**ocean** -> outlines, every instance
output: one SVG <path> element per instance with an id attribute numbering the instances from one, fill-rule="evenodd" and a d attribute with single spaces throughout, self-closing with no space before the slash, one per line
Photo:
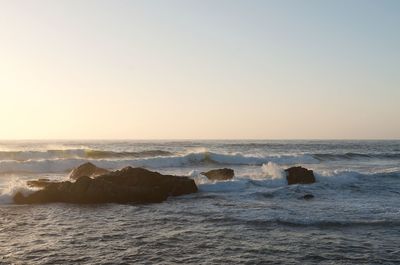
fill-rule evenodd
<path id="1" fill-rule="evenodd" d="M 400 141 L 279 141 L 186 141 L 0 141 L 0 264 L 291 264 L 400 264 Z M 194 179 L 199 189 L 199 193 L 178 197 L 171 197 L 165 202 L 157 204 L 108 204 L 88 205 L 68 204 L 14 205 L 11 198 L 17 191 L 32 192 L 25 182 L 29 179 L 46 178 L 64 180 L 71 169 L 87 161 L 108 169 L 119 169 L 126 166 L 138 166 L 163 173 L 188 176 Z M 316 183 L 309 185 L 287 185 L 283 170 L 296 164 L 314 170 Z M 235 169 L 235 177 L 231 181 L 211 182 L 199 172 L 224 167 Z M 315 198 L 308 200 L 302 199 L 305 194 L 313 194 Z"/>

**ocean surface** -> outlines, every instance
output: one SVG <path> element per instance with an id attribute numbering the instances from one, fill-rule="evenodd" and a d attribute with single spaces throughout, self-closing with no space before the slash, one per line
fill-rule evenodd
<path id="1" fill-rule="evenodd" d="M 400 264 L 400 141 L 50 141 L 2 141 L 0 145 L 0 264 L 254 264 Z M 18 191 L 26 193 L 33 192 L 24 184 L 27 179 L 46 178 L 64 180 L 71 169 L 87 161 L 109 169 L 119 169 L 126 166 L 139 166 L 164 173 L 188 176 L 195 180 L 199 188 L 198 194 L 170 198 L 161 204 L 129 205 L 108 204 L 96 205 L 54 204 L 34 205 L 13 205 L 11 196 Z M 317 182 L 311 185 L 287 185 L 283 170 L 296 164 L 314 170 Z M 229 181 L 213 182 L 201 176 L 199 172 L 226 166 L 235 170 L 235 178 Z M 303 196 L 310 193 L 316 197 L 304 201 Z"/>

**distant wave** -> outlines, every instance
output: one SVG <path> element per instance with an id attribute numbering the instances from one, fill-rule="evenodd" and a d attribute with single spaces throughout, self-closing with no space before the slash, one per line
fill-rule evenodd
<path id="1" fill-rule="evenodd" d="M 261 165 L 268 162 L 283 163 L 291 164 L 296 163 L 318 163 L 327 161 L 348 160 L 357 160 L 378 159 L 395 160 L 400 159 L 400 153 L 354 153 L 350 152 L 344 153 L 319 153 L 291 155 L 272 155 L 268 156 L 252 155 L 247 155 L 239 153 L 228 154 L 212 152 L 206 150 L 191 152 L 184 155 L 180 155 L 164 150 L 146 150 L 133 152 L 131 151 L 114 151 L 90 149 L 53 149 L 55 150 L 37 151 L 0 151 L 0 162 L 10 161 L 25 162 L 37 160 L 51 160 L 74 159 L 103 160 L 110 159 L 108 160 L 128 159 L 135 160 L 143 158 L 158 158 L 155 160 L 159 161 L 158 157 L 163 157 L 167 161 L 159 162 L 167 166 L 179 166 L 191 163 L 212 163 L 242 165 Z M 158 166 L 153 164 L 150 166 Z"/>
<path id="2" fill-rule="evenodd" d="M 91 158 L 116 158 L 143 157 L 149 157 L 164 156 L 168 156 L 174 154 L 172 153 L 167 151 L 159 150 L 148 150 L 136 152 L 120 152 L 110 151 L 90 150 L 85 150 L 85 153 L 86 157 Z"/>
<path id="3" fill-rule="evenodd" d="M 29 160 L 52 159 L 57 159 L 80 158 L 98 159 L 109 158 L 137 158 L 144 157 L 165 156 L 172 155 L 172 153 L 167 151 L 161 150 L 149 150 L 134 152 L 125 152 L 107 151 L 88 149 L 66 149 L 64 150 L 58 150 L 36 151 L 0 151 L 0 160 L 4 160 L 25 161 Z"/>
<path id="4" fill-rule="evenodd" d="M 29 152 L 13 152 L 15 159 L 9 159 L 14 156 L 9 154 L 11 152 L 0 152 L 0 157 L 4 156 L 0 163 L 0 173 L 22 172 L 47 173 L 65 172 L 85 162 L 90 161 L 94 163 L 98 166 L 110 169 L 117 169 L 126 166 L 137 166 L 153 168 L 163 168 L 193 166 L 216 165 L 227 166 L 231 165 L 256 166 L 261 166 L 270 162 L 280 165 L 315 164 L 327 160 L 367 158 L 373 158 L 372 155 L 356 154 L 352 153 L 340 154 L 317 154 L 311 155 L 307 154 L 297 155 L 274 155 L 268 156 L 254 155 L 250 155 L 239 153 L 219 153 L 207 151 L 195 152 L 179 155 L 161 150 L 152 150 L 136 152 L 120 152 L 76 149 L 78 150 L 50 150 L 46 152 L 35 151 Z M 393 158 L 400 154 L 381 154 L 374 157 L 386 157 Z"/>
<path id="5" fill-rule="evenodd" d="M 321 161 L 338 160 L 342 160 L 363 159 L 400 159 L 400 153 L 353 153 L 349 152 L 347 153 L 339 154 L 321 153 L 313 154 L 312 156 L 316 159 Z"/>
<path id="6" fill-rule="evenodd" d="M 90 161 L 101 167 L 112 169 L 117 169 L 126 166 L 139 166 L 153 168 L 161 168 L 191 166 L 212 164 L 221 165 L 256 165 L 260 166 L 265 163 L 272 162 L 279 164 L 299 164 L 315 163 L 319 161 L 308 155 L 292 156 L 251 156 L 238 153 L 234 154 L 224 154 L 205 151 L 206 152 L 196 152 L 183 155 L 174 155 L 166 156 L 166 153 L 158 153 L 158 156 L 139 158 L 135 158 L 120 156 L 119 159 L 106 159 L 105 153 L 102 153 L 103 159 L 92 159 L 76 158 L 29 160 L 24 161 L 8 160 L 0 161 L 0 173 L 21 172 L 46 173 L 65 172 L 85 162 Z M 100 155 L 96 153 L 96 158 Z M 116 158 L 114 155 L 112 158 Z"/>

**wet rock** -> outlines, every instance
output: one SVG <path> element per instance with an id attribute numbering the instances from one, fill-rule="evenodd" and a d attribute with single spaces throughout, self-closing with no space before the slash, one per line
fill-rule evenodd
<path id="1" fill-rule="evenodd" d="M 287 180 L 289 185 L 296 184 L 310 184 L 315 182 L 315 178 L 314 174 L 312 170 L 309 170 L 300 166 L 295 166 L 297 167 L 292 167 L 285 170 L 287 174 Z"/>
<path id="2" fill-rule="evenodd" d="M 234 169 L 224 168 L 223 169 L 219 169 L 211 170 L 206 172 L 202 172 L 200 173 L 208 178 L 208 179 L 213 180 L 228 180 L 233 178 L 234 176 Z"/>
<path id="3" fill-rule="evenodd" d="M 48 179 L 44 178 L 39 178 L 41 179 L 33 180 L 29 180 L 27 181 L 27 185 L 30 187 L 39 188 L 43 188 L 52 183 L 55 183 L 53 182 Z"/>
<path id="4" fill-rule="evenodd" d="M 121 170 L 108 173 L 95 179 L 110 181 L 118 185 L 134 186 L 145 187 L 158 187 L 162 191 L 170 195 L 175 196 L 187 194 L 197 192 L 197 187 L 193 179 L 186 177 L 177 176 L 169 175 L 164 175 L 157 172 L 150 171 L 140 167 L 134 168 L 130 167 L 126 167 Z"/>
<path id="5" fill-rule="evenodd" d="M 14 197 L 14 202 L 20 204 L 50 203 L 55 202 L 78 203 L 155 203 L 164 201 L 170 196 L 177 196 L 197 192 L 197 187 L 194 181 L 190 178 L 170 175 L 164 175 L 141 168 L 127 167 L 121 170 L 108 173 L 93 179 L 87 176 L 83 176 L 79 178 L 74 182 L 67 181 L 61 182 L 51 182 L 42 189 L 35 192 L 25 197 L 22 193 L 17 193 Z"/>
<path id="6" fill-rule="evenodd" d="M 96 177 L 105 174 L 109 172 L 109 170 L 98 167 L 93 164 L 89 162 L 88 162 L 81 165 L 74 169 L 70 172 L 69 177 L 70 179 L 75 180 L 83 176 L 94 177 Z"/>

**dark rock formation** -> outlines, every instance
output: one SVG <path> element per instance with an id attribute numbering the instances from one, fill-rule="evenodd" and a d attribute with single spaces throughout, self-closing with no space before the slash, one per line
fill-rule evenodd
<path id="1" fill-rule="evenodd" d="M 224 168 L 223 169 L 219 169 L 211 170 L 207 172 L 202 172 L 200 173 L 208 178 L 208 179 L 213 180 L 228 180 L 233 178 L 234 176 L 234 169 Z"/>
<path id="2" fill-rule="evenodd" d="M 286 173 L 287 171 L 287 180 L 289 185 L 294 184 L 310 184 L 315 182 L 315 179 L 314 174 L 312 170 L 309 170 L 300 166 L 295 166 L 297 167 L 292 167 L 285 170 Z"/>
<path id="3" fill-rule="evenodd" d="M 143 168 L 138 168 L 126 167 L 121 170 L 112 172 L 98 177 L 97 179 L 101 180 L 110 181 L 118 185 L 144 187 L 148 188 L 157 187 L 163 192 L 169 195 L 176 196 L 197 192 L 197 187 L 194 181 L 187 177 L 182 177 L 170 175 L 163 175 L 157 172 L 150 171 Z"/>
<path id="4" fill-rule="evenodd" d="M 75 180 L 83 176 L 94 177 L 105 174 L 109 172 L 109 170 L 101 168 L 100 168 L 89 162 L 87 162 L 72 170 L 69 175 L 69 178 Z"/>
<path id="5" fill-rule="evenodd" d="M 165 201 L 168 196 L 177 196 L 197 192 L 197 187 L 194 181 L 186 177 L 182 177 L 169 175 L 164 175 L 141 168 L 127 167 L 121 170 L 112 172 L 93 179 L 89 177 L 85 176 L 79 178 L 74 182 L 67 181 L 47 184 L 42 190 L 39 190 L 25 197 L 22 193 L 17 193 L 14 197 L 15 203 L 22 204 L 45 203 L 55 202 L 78 203 L 153 203 Z"/>

